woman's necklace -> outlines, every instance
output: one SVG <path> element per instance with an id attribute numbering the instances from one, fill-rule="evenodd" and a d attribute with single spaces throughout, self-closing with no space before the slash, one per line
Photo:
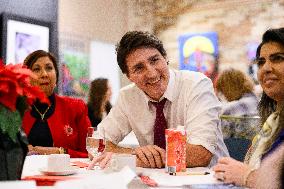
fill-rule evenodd
<path id="1" fill-rule="evenodd" d="M 41 113 L 34 104 L 33 106 L 34 106 L 36 111 L 38 112 L 41 117 L 41 120 L 43 120 L 45 116 L 45 115 L 49 109 L 51 107 L 49 106 L 47 107 L 44 113 Z"/>

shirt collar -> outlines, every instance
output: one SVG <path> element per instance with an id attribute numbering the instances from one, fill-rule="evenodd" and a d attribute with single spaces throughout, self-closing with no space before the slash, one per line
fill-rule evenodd
<path id="1" fill-rule="evenodd" d="M 170 76 L 169 77 L 169 82 L 166 90 L 164 94 L 160 100 L 164 98 L 167 98 L 167 100 L 171 101 L 172 103 L 174 95 L 175 78 L 175 74 L 173 70 L 169 69 Z"/>

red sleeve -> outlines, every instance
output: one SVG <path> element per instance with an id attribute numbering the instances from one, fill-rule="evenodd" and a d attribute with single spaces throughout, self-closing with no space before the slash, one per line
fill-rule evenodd
<path id="1" fill-rule="evenodd" d="M 88 111 L 87 107 L 84 102 L 80 100 L 77 106 L 78 107 L 74 107 L 77 111 L 76 119 L 76 123 L 78 127 L 78 141 L 77 139 L 78 145 L 78 150 L 68 149 L 67 150 L 67 151 L 71 158 L 84 158 L 88 157 L 88 155 L 86 149 L 86 141 L 87 131 L 88 127 L 91 127 L 91 124 L 88 117 Z"/>

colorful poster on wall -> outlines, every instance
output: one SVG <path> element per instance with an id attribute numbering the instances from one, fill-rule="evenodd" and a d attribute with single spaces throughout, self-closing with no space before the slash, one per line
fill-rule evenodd
<path id="1" fill-rule="evenodd" d="M 68 51 L 64 51 L 63 56 L 63 62 L 61 65 L 61 90 L 64 95 L 65 95 L 82 98 L 85 99 L 88 93 L 90 81 L 89 80 L 89 57 L 87 54 L 83 53 Z"/>
<path id="2" fill-rule="evenodd" d="M 250 42 L 246 44 L 247 51 L 248 67 L 248 73 L 251 77 L 255 83 L 258 83 L 257 74 L 258 68 L 256 64 L 254 64 L 254 63 L 256 56 L 257 46 L 258 48 L 259 43 L 255 42 Z"/>
<path id="3" fill-rule="evenodd" d="M 218 59 L 218 37 L 216 32 L 208 32 L 206 33 L 199 33 L 183 35 L 179 37 L 179 51 L 180 57 L 179 66 L 180 70 L 188 70 L 201 72 L 203 73 L 213 80 L 217 74 L 218 63 L 217 65 Z"/>

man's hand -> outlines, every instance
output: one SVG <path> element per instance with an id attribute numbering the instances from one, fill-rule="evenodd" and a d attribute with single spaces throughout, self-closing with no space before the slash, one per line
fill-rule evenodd
<path id="1" fill-rule="evenodd" d="M 126 148 L 120 147 L 115 144 L 112 143 L 108 141 L 107 140 L 106 151 L 116 153 L 126 153 L 136 155 L 136 166 L 138 167 L 151 168 L 161 168 L 165 166 L 165 150 L 159 147 L 154 145 L 150 145 L 141 147 L 138 147 L 134 149 L 130 148 Z"/>
<path id="2" fill-rule="evenodd" d="M 200 145 L 195 145 L 187 143 L 186 152 L 186 161 L 187 167 L 204 167 L 208 166 L 213 156 L 213 154 L 204 147 Z"/>
<path id="3" fill-rule="evenodd" d="M 155 145 L 146 145 L 148 146 L 139 147 L 134 150 L 137 160 L 136 162 L 138 167 L 151 168 L 161 168 L 165 166 L 165 150 Z"/>
<path id="4" fill-rule="evenodd" d="M 111 152 L 103 152 L 102 154 L 97 157 L 95 157 L 93 158 L 91 163 L 90 164 L 87 169 L 91 169 L 97 164 L 99 164 L 99 168 L 100 167 L 103 169 L 108 165 L 111 159 L 113 153 Z"/>

